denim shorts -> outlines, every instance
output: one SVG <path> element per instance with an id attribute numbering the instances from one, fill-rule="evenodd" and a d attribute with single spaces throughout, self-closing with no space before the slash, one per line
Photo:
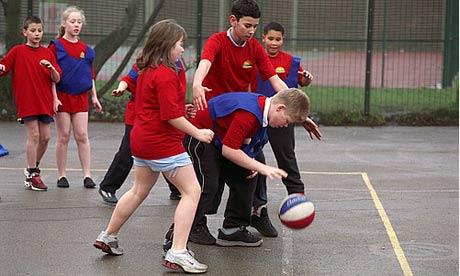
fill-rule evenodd
<path id="1" fill-rule="evenodd" d="M 191 164 L 191 160 L 188 154 L 184 152 L 180 154 L 172 156 L 165 158 L 153 160 L 147 160 L 139 158 L 133 156 L 135 166 L 144 167 L 150 167 L 154 171 L 161 172 L 170 171 L 178 167 L 182 167 Z"/>

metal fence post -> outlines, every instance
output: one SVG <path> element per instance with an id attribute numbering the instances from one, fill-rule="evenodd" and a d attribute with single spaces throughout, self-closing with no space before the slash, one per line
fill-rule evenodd
<path id="1" fill-rule="evenodd" d="M 458 0 L 446 0 L 445 13 L 445 31 L 443 41 L 444 39 L 444 53 L 442 81 L 442 87 L 451 87 L 453 78 L 458 72 L 459 65 L 458 61 L 459 57 L 458 54 L 459 50 L 458 45 L 458 41 L 459 27 L 458 29 L 459 11 Z"/>
<path id="2" fill-rule="evenodd" d="M 196 35 L 197 39 L 196 44 L 196 66 L 197 68 L 201 59 L 202 43 L 202 26 L 203 6 L 203 0 L 198 0 L 197 3 L 197 31 Z"/>
<path id="3" fill-rule="evenodd" d="M 368 117 L 370 110 L 369 111 L 370 102 L 371 78 L 371 71 L 373 46 L 372 42 L 373 38 L 373 32 L 374 10 L 374 0 L 368 0 L 367 28 L 366 47 L 366 57 L 365 80 L 365 84 L 364 115 Z"/>

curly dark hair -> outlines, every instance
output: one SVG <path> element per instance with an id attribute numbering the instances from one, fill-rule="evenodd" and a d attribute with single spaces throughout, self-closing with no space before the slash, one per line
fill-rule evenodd
<path id="1" fill-rule="evenodd" d="M 238 21 L 241 17 L 243 17 L 247 16 L 255 18 L 260 18 L 261 14 L 261 12 L 258 5 L 256 1 L 252 0 L 235 0 L 232 5 L 231 14 L 235 16 Z"/>

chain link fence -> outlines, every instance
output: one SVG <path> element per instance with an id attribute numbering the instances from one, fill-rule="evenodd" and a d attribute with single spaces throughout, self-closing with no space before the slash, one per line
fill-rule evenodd
<path id="1" fill-rule="evenodd" d="M 439 110 L 458 110 L 458 86 L 451 85 L 458 72 L 458 0 L 329 0 L 315 1 L 293 0 L 279 1 L 259 0 L 262 16 L 256 38 L 260 39 L 263 25 L 274 20 L 284 25 L 286 32 L 284 50 L 302 58 L 302 67 L 313 73 L 315 78 L 313 84 L 305 89 L 312 99 L 312 112 L 321 113 L 351 110 L 367 114 L 372 113 L 387 114 L 420 111 L 435 112 Z M 203 44 L 212 33 L 224 30 L 228 27 L 231 0 L 105 0 L 97 1 L 83 0 L 77 1 L 67 0 L 5 0 L 0 8 L 0 56 L 8 50 L 8 23 L 11 27 L 11 5 L 20 6 L 15 19 L 20 22 L 29 14 L 38 15 L 43 21 L 45 27 L 44 46 L 55 37 L 60 23 L 62 11 L 69 5 L 77 5 L 85 11 L 86 23 L 81 34 L 81 39 L 96 48 L 96 56 L 108 56 L 99 61 L 97 80 L 100 94 L 104 94 L 131 66 L 137 53 L 143 45 L 143 39 L 150 23 L 166 18 L 173 18 L 188 31 L 188 40 L 183 58 L 186 65 L 188 82 L 192 81 L 194 72 Z M 112 54 L 107 48 L 122 40 Z M 107 40 L 107 36 L 115 38 Z"/>

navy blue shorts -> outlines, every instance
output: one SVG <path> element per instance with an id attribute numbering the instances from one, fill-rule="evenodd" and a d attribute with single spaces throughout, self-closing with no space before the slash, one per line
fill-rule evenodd
<path id="1" fill-rule="evenodd" d="M 17 120 L 20 124 L 24 124 L 25 121 L 28 121 L 37 120 L 44 123 L 50 123 L 54 122 L 54 118 L 50 116 L 46 115 L 39 115 L 35 116 L 30 116 L 22 118 L 18 118 Z"/>

